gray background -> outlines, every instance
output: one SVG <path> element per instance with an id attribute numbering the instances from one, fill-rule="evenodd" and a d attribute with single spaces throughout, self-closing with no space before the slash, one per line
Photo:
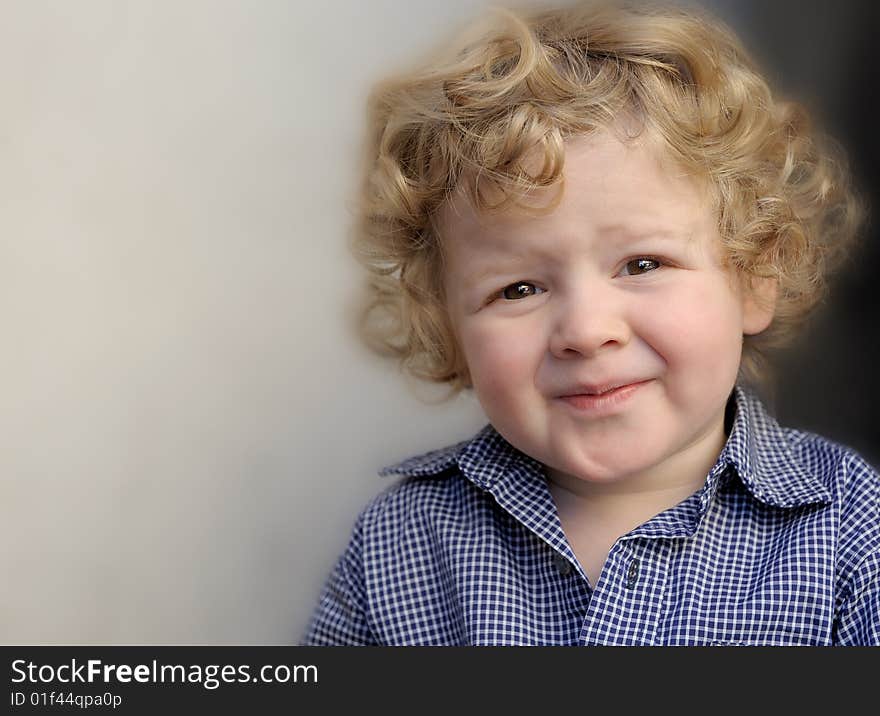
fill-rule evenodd
<path id="1" fill-rule="evenodd" d="M 358 273 L 345 251 L 366 91 L 375 78 L 418 55 L 486 2 L 458 0 L 344 2 L 80 0 L 76 3 L 7 1 L 0 5 L 0 313 L 4 339 L 0 359 L 0 642 L 45 644 L 283 644 L 297 639 L 360 507 L 387 484 L 375 474 L 381 465 L 470 436 L 485 421 L 477 405 L 467 396 L 440 407 L 423 403 L 437 392 L 419 387 L 359 346 L 348 326 Z M 735 25 L 784 91 L 805 97 L 851 152 L 867 194 L 876 190 L 878 157 L 871 103 L 878 81 L 867 51 L 878 28 L 877 10 L 854 3 L 712 2 Z M 826 433 L 878 460 L 878 424 L 867 414 L 876 396 L 877 302 L 871 283 L 877 259 L 876 234 L 802 342 L 785 359 L 775 405 L 785 423 Z"/>

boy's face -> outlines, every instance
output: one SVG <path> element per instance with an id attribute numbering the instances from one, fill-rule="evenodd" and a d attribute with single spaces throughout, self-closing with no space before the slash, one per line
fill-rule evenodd
<path id="1" fill-rule="evenodd" d="M 720 266 L 721 244 L 711 203 L 697 184 L 676 172 L 644 138 L 624 146 L 610 131 L 566 141 L 565 188 L 561 203 L 551 214 L 535 217 L 520 212 L 490 216 L 478 216 L 460 194 L 444 211 L 439 224 L 448 256 L 444 282 L 450 318 L 465 357 L 475 393 L 492 424 L 512 445 L 559 473 L 593 483 L 615 481 L 638 475 L 646 476 L 675 464 L 676 457 L 703 447 L 715 456 L 723 443 L 723 418 L 726 401 L 736 380 L 744 333 L 758 333 L 769 325 L 773 310 L 759 307 Z M 623 386 L 602 397 L 590 395 Z"/>

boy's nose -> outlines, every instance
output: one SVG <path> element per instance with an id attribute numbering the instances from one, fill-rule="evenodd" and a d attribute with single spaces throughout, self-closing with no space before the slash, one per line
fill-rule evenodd
<path id="1" fill-rule="evenodd" d="M 553 355 L 562 359 L 578 356 L 592 356 L 606 348 L 625 345 L 630 339 L 631 331 L 619 304 L 612 295 L 598 291 L 589 291 L 570 298 L 557 306 L 553 329 L 550 340 L 550 350 Z"/>

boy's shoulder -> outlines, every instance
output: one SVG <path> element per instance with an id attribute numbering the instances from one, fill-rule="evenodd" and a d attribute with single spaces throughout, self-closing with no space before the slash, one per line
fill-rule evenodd
<path id="1" fill-rule="evenodd" d="M 839 502 L 844 510 L 856 510 L 865 512 L 866 519 L 873 522 L 880 533 L 880 471 L 857 450 L 845 444 L 811 431 L 787 428 L 782 428 L 792 447 L 792 451 L 811 474 L 815 474 L 828 488 L 835 502 Z"/>
<path id="2" fill-rule="evenodd" d="M 861 453 L 849 446 L 813 432 L 794 429 L 783 429 L 790 441 L 793 453 L 797 456 L 808 473 L 815 476 L 828 488 L 832 503 L 836 505 L 841 517 L 841 529 L 844 534 L 848 527 L 852 528 L 854 538 L 861 541 L 873 540 L 876 548 L 880 549 L 880 472 Z"/>
<path id="3" fill-rule="evenodd" d="M 780 425 L 756 394 L 737 386 L 735 393 L 737 412 L 730 438 L 725 450 L 741 473 L 750 478 L 783 506 L 787 498 L 793 503 L 842 499 L 849 490 L 858 487 L 877 490 L 880 483 L 880 474 L 859 452 L 849 446 L 814 432 Z"/>
<path id="4" fill-rule="evenodd" d="M 782 427 L 782 431 L 785 435 L 793 451 L 803 462 L 807 468 L 829 481 L 829 486 L 835 483 L 835 478 L 840 481 L 843 487 L 847 486 L 853 477 L 862 478 L 873 483 L 880 483 L 880 472 L 866 457 L 853 447 L 823 435 L 808 430 Z"/>
<path id="5" fill-rule="evenodd" d="M 880 551 L 880 473 L 860 453 L 848 446 L 812 432 L 790 429 L 785 431 L 788 435 L 794 450 L 809 470 L 823 481 L 831 494 L 831 505 L 835 515 L 838 571 L 845 575 L 852 574 L 871 559 L 875 559 Z"/>
<path id="6" fill-rule="evenodd" d="M 755 394 L 736 388 L 737 415 L 731 437 L 725 450 L 735 457 L 733 461 L 742 480 L 754 496 L 767 504 L 780 508 L 812 508 L 821 504 L 835 513 L 839 555 L 845 560 L 848 553 L 863 555 L 880 549 L 880 473 L 856 449 L 811 431 L 780 426 Z"/>

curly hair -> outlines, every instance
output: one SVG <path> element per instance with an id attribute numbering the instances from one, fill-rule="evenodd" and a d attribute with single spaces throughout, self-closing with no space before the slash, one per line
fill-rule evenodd
<path id="1" fill-rule="evenodd" d="M 458 187 L 465 190 L 474 207 L 482 211 L 505 210 L 535 188 L 562 186 L 565 138 L 610 127 L 625 114 L 658 134 L 672 159 L 710 187 L 727 266 L 744 278 L 772 278 L 777 285 L 774 320 L 762 334 L 744 337 L 740 378 L 757 382 L 763 378 L 767 348 L 782 346 L 824 296 L 828 277 L 855 237 L 862 213 L 839 147 L 814 130 L 804 109 L 795 103 L 777 100 L 734 34 L 712 17 L 689 9 L 583 3 L 559 9 L 496 9 L 420 69 L 379 82 L 369 100 L 369 128 L 359 215 L 352 250 L 368 271 L 367 293 L 359 323 L 366 343 L 381 353 L 396 356 L 411 375 L 450 386 L 450 397 L 470 385 L 469 373 L 446 312 L 443 291 L 443 252 L 437 220 L 439 210 Z"/>

